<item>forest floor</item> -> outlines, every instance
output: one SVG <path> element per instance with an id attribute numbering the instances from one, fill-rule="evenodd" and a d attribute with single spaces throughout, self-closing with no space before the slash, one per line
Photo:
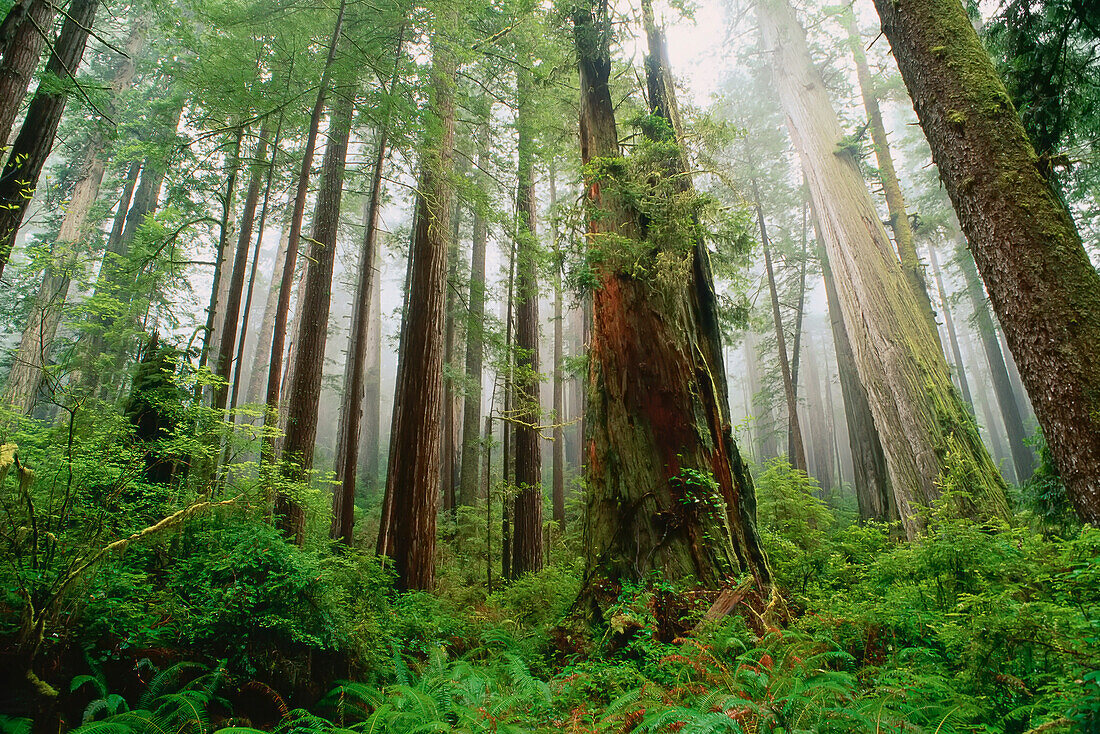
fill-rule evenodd
<path id="1" fill-rule="evenodd" d="M 897 542 L 886 525 L 865 524 L 815 498 L 812 486 L 782 463 L 759 471 L 760 525 L 788 617 L 778 627 L 765 624 L 749 603 L 717 621 L 701 621 L 715 595 L 655 577 L 623 586 L 617 603 L 596 628 L 563 626 L 580 586 L 579 539 L 568 533 L 555 536 L 549 568 L 488 591 L 485 576 L 483 514 L 462 512 L 443 527 L 441 577 L 436 593 L 395 594 L 390 574 L 373 554 L 335 553 L 325 544 L 300 549 L 286 543 L 258 516 L 235 512 L 196 520 L 171 540 L 132 549 L 92 577 L 44 656 L 40 676 L 57 689 L 59 726 L 86 734 L 302 732 L 930 732 L 1022 732 L 1097 731 L 1100 702 L 1100 529 L 1039 529 L 1030 517 L 1000 528 L 934 516 L 920 543 Z M 29 704 L 11 687 L 0 704 L 0 732 L 31 731 Z M 7 635 L 11 606 L 3 608 Z"/>

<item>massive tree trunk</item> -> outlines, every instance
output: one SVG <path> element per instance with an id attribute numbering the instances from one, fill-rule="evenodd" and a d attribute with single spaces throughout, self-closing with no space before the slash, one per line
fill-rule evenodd
<path id="1" fill-rule="evenodd" d="M 316 207 L 314 215 L 307 280 L 300 311 L 301 315 L 293 368 L 293 376 L 287 391 L 287 426 L 282 455 L 283 472 L 293 481 L 305 482 L 312 467 L 330 310 L 332 284 L 346 156 L 354 107 L 354 89 L 344 88 L 334 92 Z M 276 505 L 277 524 L 280 530 L 301 545 L 304 531 L 304 510 L 294 499 L 284 494 Z"/>
<path id="2" fill-rule="evenodd" d="M 80 272 L 82 257 L 89 253 L 81 244 L 89 232 L 88 217 L 98 198 L 109 158 L 107 154 L 108 134 L 105 120 L 99 120 L 90 134 L 76 181 L 38 291 L 9 374 L 4 403 L 28 414 L 34 403 L 62 316 L 72 278 Z M 147 23 L 135 20 L 126 45 L 126 55 L 116 68 L 110 85 L 111 99 L 109 110 L 113 111 L 120 96 L 131 87 L 135 71 L 135 59 L 144 44 Z M 129 195 L 124 195 L 120 208 L 124 215 L 129 202 Z M 137 177 L 136 172 L 128 181 L 128 189 L 131 195 Z"/>
<path id="3" fill-rule="evenodd" d="M 481 211 L 476 206 L 473 215 L 473 224 L 465 363 L 467 390 L 464 400 L 460 475 L 458 503 L 465 506 L 474 506 L 480 490 L 479 476 L 481 447 L 480 435 L 484 348 L 484 330 L 486 286 L 485 279 L 485 263 L 488 234 L 487 223 Z M 486 169 L 488 163 L 490 130 L 488 122 L 489 109 L 484 109 L 485 118 L 478 128 L 478 150 L 475 174 Z"/>
<path id="4" fill-rule="evenodd" d="M 656 569 L 669 579 L 692 577 L 702 585 L 719 586 L 739 569 L 753 573 L 761 584 L 768 583 L 768 569 L 755 532 L 755 491 L 732 438 L 725 384 L 708 262 L 704 248 L 688 232 L 687 243 L 647 239 L 651 234 L 619 191 L 617 178 L 627 167 L 621 155 L 609 85 L 611 25 L 607 5 L 600 1 L 575 5 L 573 19 L 581 88 L 581 153 L 587 168 L 588 248 L 604 253 L 596 265 L 586 429 L 589 492 L 585 526 L 586 554 L 586 601 L 596 616 L 601 616 L 606 594 L 620 579 L 637 579 Z M 662 40 L 651 32 L 650 101 L 656 112 L 678 128 Z M 646 265 L 676 269 L 676 276 L 656 286 L 652 278 L 636 279 L 633 254 L 613 244 L 623 239 L 646 242 Z M 682 159 L 667 162 L 687 182 Z"/>
<path id="5" fill-rule="evenodd" d="M 325 105 L 332 67 L 342 31 L 346 7 L 346 0 L 341 0 L 328 48 L 328 53 L 312 111 L 298 176 L 293 208 L 289 224 L 287 250 L 282 270 L 273 325 L 266 391 L 265 427 L 273 429 L 278 425 L 279 405 L 283 367 L 283 355 L 286 333 L 286 325 L 295 272 L 313 160 L 315 153 L 319 128 Z M 262 456 L 264 461 L 274 461 L 275 430 L 269 430 L 264 433 Z M 287 504 L 287 497 L 276 497 L 276 504 Z"/>
<path id="6" fill-rule="evenodd" d="M 51 26 L 58 6 L 53 0 L 18 0 L 10 10 L 0 26 L 0 123 L 0 149 L 7 144 L 13 124 L 39 61 L 42 46 L 45 40 L 44 31 Z"/>
<path id="7" fill-rule="evenodd" d="M 788 419 L 789 448 L 793 450 L 793 454 L 790 458 L 794 467 L 804 473 L 808 473 L 808 466 L 798 413 L 798 403 L 786 347 L 786 340 L 771 254 L 770 242 L 756 185 L 754 180 L 753 185 L 757 218 L 768 281 L 773 324 L 775 332 Z"/>
<path id="8" fill-rule="evenodd" d="M 404 328 L 407 337 L 402 343 L 401 368 L 395 398 L 397 406 L 391 440 L 393 447 L 387 479 L 387 491 L 391 498 L 393 549 L 398 588 L 428 590 L 434 586 L 437 513 L 440 475 L 439 425 L 442 415 L 443 369 L 443 337 L 446 279 L 453 196 L 450 181 L 454 143 L 456 61 L 440 30 L 446 27 L 454 12 L 448 10 L 445 17 L 438 18 L 432 44 L 432 69 L 430 75 L 430 108 L 434 117 L 423 145 L 415 235 L 410 252 L 411 264 L 410 295 Z"/>
<path id="9" fill-rule="evenodd" d="M 514 507 L 512 574 L 515 578 L 541 569 L 544 561 L 542 522 L 541 435 L 540 427 L 542 415 L 539 391 L 539 294 L 537 276 L 539 249 L 536 232 L 536 207 L 534 177 L 535 146 L 531 104 L 534 90 L 529 71 L 520 66 L 517 70 L 517 129 L 518 133 L 517 206 L 519 214 L 517 237 L 517 313 L 515 363 L 515 455 L 516 467 L 515 482 L 518 492 Z"/>
<path id="10" fill-rule="evenodd" d="M 842 13 L 848 35 L 848 39 L 856 66 L 858 81 L 874 148 L 884 195 L 889 213 L 889 222 L 894 234 L 894 241 L 905 277 L 917 298 L 918 303 L 933 332 L 937 334 L 937 325 L 925 276 L 917 251 L 913 230 L 909 221 L 904 198 L 894 164 L 877 94 L 867 60 L 854 12 L 850 6 L 845 6 Z"/>
<path id="11" fill-rule="evenodd" d="M 861 519 L 887 521 L 898 519 L 897 506 L 890 486 L 885 456 L 869 405 L 867 392 L 859 378 L 854 354 L 844 323 L 832 270 L 819 233 L 817 239 L 840 383 L 852 460 L 857 503 Z M 819 229 L 815 214 L 815 231 Z"/>
<path id="12" fill-rule="evenodd" d="M 338 428 L 335 461 L 337 486 L 333 496 L 333 522 L 330 535 L 350 547 L 354 525 L 355 490 L 359 463 L 360 429 L 364 403 L 364 382 L 366 378 L 369 336 L 373 326 L 370 321 L 375 283 L 375 264 L 377 260 L 377 227 L 382 195 L 383 169 L 387 155 L 391 116 L 388 110 L 379 126 L 369 195 L 364 208 L 364 232 L 360 250 L 358 275 L 348 340 L 344 378 L 344 391 Z M 403 28 L 395 48 L 394 67 L 388 91 L 393 94 L 398 80 L 404 33 Z M 373 430 L 377 433 L 377 410 Z"/>
<path id="13" fill-rule="evenodd" d="M 757 7 L 765 48 L 771 59 L 790 134 L 802 161 L 837 286 L 837 294 L 859 372 L 882 441 L 901 518 L 911 539 L 921 531 L 921 508 L 932 505 L 941 495 L 945 477 L 966 476 L 954 496 L 959 514 L 978 517 L 1006 517 L 1008 512 L 1004 483 L 980 440 L 973 419 L 952 385 L 942 350 L 902 272 L 853 155 L 837 148 L 844 137 L 818 70 L 812 64 L 804 34 L 787 0 L 758 0 Z"/>
<path id="14" fill-rule="evenodd" d="M 1023 482 L 1030 478 L 1035 468 L 1035 455 L 1026 442 L 1027 435 L 1008 371 L 997 337 L 995 327 L 982 284 L 973 260 L 964 245 L 960 242 L 958 261 L 975 314 L 975 324 L 983 347 L 999 409 L 1005 426 L 1010 450 L 1018 482 Z"/>
<path id="15" fill-rule="evenodd" d="M 60 84 L 59 80 L 74 78 L 84 52 L 88 36 L 99 6 L 99 0 L 73 0 L 46 66 L 46 76 L 40 84 L 30 104 L 22 127 L 12 147 L 0 178 L 0 277 L 10 256 L 25 213 L 31 202 L 39 177 L 51 150 L 69 95 L 68 83 Z"/>
<path id="16" fill-rule="evenodd" d="M 224 380 L 224 384 L 215 387 L 213 404 L 215 409 L 220 410 L 226 407 L 230 386 L 230 377 L 233 371 L 233 361 L 237 344 L 238 328 L 250 246 L 254 229 L 256 212 L 259 204 L 269 138 L 271 131 L 269 122 L 264 123 L 254 151 L 249 169 L 249 179 L 229 282 L 225 307 L 218 339 L 214 373 Z"/>
<path id="17" fill-rule="evenodd" d="M 551 158 L 549 178 L 551 229 L 553 252 L 553 307 L 554 311 L 553 370 L 552 497 L 552 518 L 561 533 L 565 526 L 565 493 L 564 489 L 565 437 L 564 426 L 565 416 L 564 393 L 563 358 L 564 326 L 563 319 L 562 271 L 564 264 L 556 220 L 557 212 L 556 170 L 554 160 Z"/>
<path id="18" fill-rule="evenodd" d="M 921 123 L 1008 342 L 1019 366 L 1046 439 L 1078 515 L 1086 522 L 1100 525 L 1100 359 L 1100 277 L 1090 262 L 1070 216 L 1039 169 L 1038 159 L 1006 91 L 961 4 L 955 0 L 874 0 Z"/>
<path id="19" fill-rule="evenodd" d="M 976 415 L 974 411 L 974 403 L 968 379 L 951 308 L 948 303 L 947 295 L 934 246 L 929 245 L 929 257 L 938 293 L 949 343 L 954 362 L 954 368 L 953 373 L 957 380 L 964 401 L 970 406 L 972 415 Z"/>

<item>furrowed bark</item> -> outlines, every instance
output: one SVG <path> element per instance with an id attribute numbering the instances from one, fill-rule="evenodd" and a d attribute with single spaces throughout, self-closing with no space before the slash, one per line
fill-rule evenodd
<path id="1" fill-rule="evenodd" d="M 1068 494 L 1082 521 L 1100 525 L 1100 359 L 1100 276 L 1090 262 L 1070 216 L 1040 170 L 1039 161 L 1013 105 L 962 5 L 954 0 L 874 0 L 933 155 L 1026 386 Z"/>
<path id="2" fill-rule="evenodd" d="M 980 439 L 972 417 L 952 385 L 942 351 L 906 279 L 878 216 L 854 156 L 840 145 L 844 137 L 820 75 L 810 59 L 805 34 L 787 0 L 760 0 L 756 3 L 765 50 L 771 58 L 778 92 L 809 185 L 837 286 L 837 294 L 859 371 L 882 442 L 901 518 L 910 539 L 918 536 L 922 528 L 922 508 L 930 507 L 941 497 L 946 477 L 967 477 L 952 485 L 955 512 L 979 518 L 1005 518 L 1008 514 L 1004 483 Z"/>
<path id="3" fill-rule="evenodd" d="M 307 482 L 313 462 L 331 299 L 332 281 L 339 223 L 345 165 L 354 106 L 354 90 L 345 89 L 335 90 L 314 218 L 306 286 L 302 303 L 293 374 L 287 393 L 287 427 L 281 460 L 283 472 L 292 481 Z M 275 514 L 278 528 L 288 537 L 293 537 L 298 545 L 302 545 L 304 529 L 304 509 L 295 499 L 281 493 L 276 499 Z"/>
<path id="4" fill-rule="evenodd" d="M 40 84 L 31 102 L 19 134 L 13 144 L 0 178 L 0 277 L 11 255 L 15 240 L 33 196 L 39 178 L 53 145 L 58 127 L 69 97 L 68 81 L 75 76 L 83 56 L 88 36 L 99 6 L 99 0 L 73 0 L 46 66 L 46 76 Z"/>
<path id="5" fill-rule="evenodd" d="M 449 11 L 441 18 L 432 42 L 432 67 L 430 75 L 430 108 L 436 120 L 425 143 L 421 166 L 416 233 L 410 253 L 412 259 L 410 293 L 405 328 L 407 336 L 402 346 L 402 367 L 395 398 L 398 405 L 392 438 L 393 449 L 386 486 L 392 502 L 394 557 L 398 588 L 428 590 L 435 585 L 436 528 L 440 477 L 439 424 L 442 416 L 443 370 L 443 337 L 446 278 L 453 195 L 450 184 L 454 144 L 456 60 L 438 30 L 452 20 L 453 11 Z"/>

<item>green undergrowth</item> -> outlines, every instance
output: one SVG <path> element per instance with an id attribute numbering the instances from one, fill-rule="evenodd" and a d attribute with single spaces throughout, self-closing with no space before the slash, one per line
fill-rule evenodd
<path id="1" fill-rule="evenodd" d="M 657 577 L 622 585 L 621 595 L 582 647 L 563 645 L 563 627 L 580 587 L 581 565 L 569 532 L 552 541 L 552 564 L 539 573 L 487 589 L 477 537 L 464 535 L 477 516 L 460 514 L 441 530 L 448 534 L 437 593 L 396 594 L 390 570 L 370 552 L 337 552 L 316 537 L 302 549 L 284 542 L 257 511 L 239 507 L 195 518 L 176 531 L 107 560 L 77 586 L 40 652 L 40 675 L 57 689 L 62 730 L 91 734 L 164 733 L 333 732 L 974 732 L 1094 731 L 1100 704 L 1100 530 L 1074 528 L 1056 534 L 1041 524 L 980 525 L 933 512 L 920 542 L 900 543 L 888 525 L 859 523 L 784 462 L 757 467 L 759 522 L 786 613 L 781 622 L 743 604 L 724 620 L 703 621 L 714 594 Z M 7 693 L 0 731 L 21 732 L 30 727 L 25 703 Z M 18 627 L 19 599 L 10 594 L 0 610 L 1 632 L 9 636 Z"/>

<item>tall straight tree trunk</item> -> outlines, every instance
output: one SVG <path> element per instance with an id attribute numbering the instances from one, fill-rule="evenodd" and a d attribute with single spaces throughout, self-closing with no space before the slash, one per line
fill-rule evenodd
<path id="1" fill-rule="evenodd" d="M 409 310 L 414 261 L 412 255 L 416 239 L 419 235 L 421 217 L 423 208 L 419 200 L 420 191 L 414 202 L 413 222 L 411 230 L 402 291 L 402 306 L 400 324 L 397 367 L 394 396 L 392 404 L 387 466 L 387 479 L 384 489 L 376 551 L 378 555 L 393 558 L 396 554 L 395 536 L 396 530 L 396 521 L 394 513 L 394 494 L 389 479 L 390 468 L 394 463 L 394 457 L 397 447 L 393 439 L 397 422 L 401 414 L 401 394 L 397 388 L 401 385 L 406 367 L 405 363 L 406 343 L 409 339 Z"/>
<path id="2" fill-rule="evenodd" d="M 224 379 L 224 384 L 215 387 L 213 404 L 216 410 L 226 408 L 230 386 L 230 380 L 237 343 L 238 329 L 250 246 L 254 229 L 256 212 L 259 204 L 269 140 L 271 133 L 269 121 L 265 121 L 256 144 L 249 170 L 249 178 L 229 283 L 227 296 L 215 361 L 215 374 Z"/>
<path id="3" fill-rule="evenodd" d="M 823 496 L 828 497 L 833 489 L 833 478 L 834 469 L 832 437 L 833 433 L 826 410 L 825 389 L 819 363 L 823 360 L 824 354 L 818 355 L 813 353 L 813 343 L 807 344 L 807 359 L 804 379 L 806 410 L 810 428 L 810 444 L 813 457 L 813 476 L 819 483 Z M 823 379 L 829 379 L 827 373 Z"/>
<path id="4" fill-rule="evenodd" d="M 379 127 L 369 196 L 364 211 L 364 233 L 360 250 L 359 267 L 348 345 L 344 379 L 344 393 L 338 430 L 335 464 L 338 487 L 334 493 L 332 536 L 350 547 L 354 526 L 354 507 L 360 443 L 360 430 L 364 401 L 364 382 L 366 375 L 369 331 L 373 328 L 370 319 L 375 282 L 375 264 L 377 259 L 377 227 L 382 195 L 383 169 L 387 157 L 390 115 L 388 110 Z M 402 28 L 395 51 L 394 66 L 388 91 L 393 94 L 398 80 L 404 33 Z M 375 429 L 377 433 L 377 413 L 375 413 Z"/>
<path id="5" fill-rule="evenodd" d="M 206 311 L 207 315 L 199 361 L 199 366 L 209 366 L 214 374 L 221 375 L 220 365 L 210 362 L 211 358 L 218 360 L 222 321 L 218 312 L 225 309 L 229 297 L 231 274 L 225 271 L 230 259 L 230 243 L 236 195 L 236 185 L 240 170 L 244 128 L 239 127 L 234 138 L 233 148 L 228 160 L 226 186 L 222 202 L 223 211 L 219 229 L 219 235 L 209 303 Z M 228 385 L 213 390 L 215 403 L 220 399 L 222 409 L 225 405 Z"/>
<path id="6" fill-rule="evenodd" d="M 57 130 L 69 96 L 68 83 L 60 84 L 59 80 L 67 80 L 75 76 L 84 53 L 88 36 L 99 6 L 99 0 L 73 0 L 46 66 L 46 77 L 38 87 L 0 177 L 0 277 L 9 259 L 26 211 L 30 204 L 39 178 L 53 145 Z"/>
<path id="7" fill-rule="evenodd" d="M 259 221 L 256 228 L 256 235 L 251 258 L 251 266 L 240 319 L 240 332 L 236 348 L 233 372 L 231 396 L 229 406 L 231 410 L 237 407 L 239 397 L 244 388 L 242 381 L 247 335 L 263 238 L 272 201 L 273 184 L 277 158 L 282 138 L 283 117 L 281 113 L 271 145 L 271 157 L 266 166 L 267 171 L 265 188 Z M 278 273 L 279 263 L 277 262 L 272 274 Z M 285 255 L 285 248 L 280 248 L 281 253 Z M 256 355 L 264 353 L 257 350 Z"/>
<path id="8" fill-rule="evenodd" d="M 942 495 L 944 477 L 961 474 L 971 478 L 956 494 L 957 513 L 978 517 L 1007 517 L 1008 511 L 1004 483 L 980 439 L 972 417 L 955 390 L 939 344 L 903 274 L 853 155 L 836 151 L 844 137 L 820 75 L 810 59 L 805 34 L 787 0 L 758 0 L 757 9 L 766 52 L 771 56 L 781 103 L 807 178 L 837 286 L 839 304 L 883 446 L 899 511 L 908 536 L 915 539 L 921 529 L 920 508 L 930 506 Z"/>
<path id="9" fill-rule="evenodd" d="M 753 184 L 756 211 L 766 269 L 772 314 L 788 416 L 789 447 L 793 449 L 792 462 L 795 468 L 804 473 L 808 473 L 808 465 L 798 412 L 798 403 L 793 379 L 787 354 L 786 341 L 770 249 L 770 242 L 755 180 Z"/>
<path id="10" fill-rule="evenodd" d="M 480 489 L 479 477 L 481 446 L 480 440 L 484 345 L 485 298 L 486 294 L 485 271 L 486 248 L 488 236 L 487 222 L 479 208 L 475 207 L 473 214 L 473 226 L 465 363 L 467 386 L 463 410 L 462 446 L 458 501 L 462 506 L 474 506 Z M 490 131 L 488 120 L 491 110 L 486 108 L 477 133 L 478 152 L 475 176 L 488 166 Z"/>
<path id="11" fill-rule="evenodd" d="M 565 439 L 564 425 L 565 417 L 564 394 L 563 355 L 564 328 L 563 317 L 562 270 L 564 263 L 556 221 L 557 211 L 556 171 L 555 160 L 551 158 L 549 180 L 552 242 L 553 246 L 553 318 L 554 326 L 553 349 L 553 424 L 552 473 L 552 518 L 561 533 L 565 527 L 565 493 L 564 489 Z"/>
<path id="12" fill-rule="evenodd" d="M 387 478 L 387 491 L 391 497 L 395 569 L 399 588 L 427 590 L 434 586 L 437 512 L 440 475 L 439 425 L 442 415 L 443 369 L 443 337 L 446 279 L 453 196 L 450 183 L 454 142 L 456 61 L 440 31 L 454 18 L 450 9 L 438 20 L 432 42 L 432 68 L 430 74 L 430 108 L 435 118 L 423 145 L 415 237 L 410 251 L 411 263 L 410 295 L 404 328 L 407 335 L 400 356 L 403 365 L 395 394 L 396 410 L 392 436 L 393 450 Z"/>
<path id="13" fill-rule="evenodd" d="M 312 111 L 300 168 L 289 227 L 287 250 L 282 271 L 273 325 L 265 400 L 265 428 L 274 429 L 278 424 L 280 393 L 287 319 L 290 302 L 313 161 L 321 119 L 325 106 L 330 77 L 345 18 L 346 0 L 341 0 L 328 48 L 328 53 Z M 262 459 L 269 462 L 274 461 L 274 430 L 265 431 L 261 453 Z M 290 508 L 286 498 L 276 496 L 276 504 Z"/>
<path id="14" fill-rule="evenodd" d="M 1024 381 L 1068 494 L 1082 521 L 1100 525 L 1100 359 L 1100 276 L 1090 262 L 1069 214 L 1039 168 L 1038 159 L 1007 93 L 962 6 L 953 0 L 875 0 L 875 4 L 944 182 Z"/>
<path id="15" fill-rule="evenodd" d="M 245 403 L 258 404 L 266 393 L 266 381 L 269 364 L 267 360 L 271 353 L 271 346 L 281 286 L 281 278 L 289 246 L 289 224 L 293 210 L 293 200 L 287 204 L 266 298 L 266 302 L 257 336 L 257 340 L 245 398 Z"/>
<path id="16" fill-rule="evenodd" d="M 1004 358 L 998 341 L 992 316 L 989 310 L 985 292 L 973 260 L 961 241 L 959 245 L 958 261 L 975 314 L 975 323 L 984 351 L 998 405 L 1005 427 L 1017 480 L 1024 483 L 1035 471 L 1035 455 L 1026 442 L 1026 432 Z"/>
<path id="17" fill-rule="evenodd" d="M 795 315 L 795 324 L 790 362 L 791 380 L 794 388 L 796 401 L 798 395 L 799 371 L 801 358 L 803 334 L 803 327 L 805 318 L 806 277 L 807 273 L 807 239 L 808 217 L 808 203 L 803 201 L 802 221 L 801 256 L 799 279 L 799 295 Z M 788 431 L 788 453 L 793 455 L 795 453 L 793 445 L 793 435 Z"/>
<path id="18" fill-rule="evenodd" d="M 514 390 L 515 362 L 513 357 L 515 348 L 514 338 L 515 283 L 517 251 L 515 239 L 511 239 L 509 253 L 509 270 L 506 300 L 504 306 L 505 340 L 504 344 L 505 364 L 503 378 L 503 388 L 501 417 L 502 447 L 502 499 L 501 528 L 502 546 L 501 550 L 502 580 L 512 580 L 512 553 L 513 549 L 511 523 L 514 505 L 512 495 L 514 484 L 514 428 L 512 422 L 514 411 Z"/>
<path id="19" fill-rule="evenodd" d="M 445 376 L 443 398 L 443 418 L 440 426 L 441 444 L 441 456 L 440 487 L 444 510 L 454 515 L 457 502 L 457 484 L 459 471 L 456 464 L 458 457 L 456 431 L 456 399 L 453 380 Z M 452 218 L 452 235 L 449 248 L 448 259 L 444 336 L 444 363 L 449 370 L 456 360 L 457 325 L 455 320 L 459 251 L 458 245 L 461 234 L 462 205 L 456 200 Z M 465 177 L 465 171 L 456 171 L 456 178 L 460 180 Z"/>
<path id="20" fill-rule="evenodd" d="M 539 400 L 539 298 L 538 273 L 539 246 L 535 228 L 535 146 L 531 106 L 534 90 L 529 71 L 520 66 L 517 71 L 516 127 L 518 131 L 519 166 L 517 171 L 516 206 L 519 212 L 516 253 L 516 406 L 514 411 L 516 432 L 516 499 L 513 531 L 512 578 L 541 569 L 545 558 L 542 533 L 542 438 L 540 428 L 542 409 Z"/>
<path id="21" fill-rule="evenodd" d="M 287 392 L 287 427 L 282 456 L 283 471 L 292 481 L 305 482 L 312 467 L 329 319 L 333 275 L 346 158 L 354 106 L 354 89 L 335 89 L 313 224 L 308 270 L 294 360 L 293 376 Z M 281 532 L 301 545 L 304 538 L 304 509 L 292 498 L 282 493 L 276 503 L 277 525 Z"/>
<path id="22" fill-rule="evenodd" d="M 388 117 L 379 129 L 371 182 L 371 193 L 363 212 L 363 242 L 359 257 L 359 278 L 355 285 L 355 302 L 351 318 L 351 330 L 348 336 L 348 359 L 344 371 L 344 395 L 341 407 L 335 459 L 338 487 L 332 498 L 332 536 L 350 547 L 355 518 L 355 482 L 360 463 L 360 429 L 363 416 L 365 384 L 368 370 L 367 353 L 371 338 L 378 339 L 371 332 L 379 327 L 371 319 L 377 304 L 373 303 L 375 292 L 375 264 L 377 260 L 378 212 L 382 203 L 382 173 L 389 137 Z M 377 461 L 377 443 L 378 421 L 376 387 L 375 390 L 374 424 L 366 429 L 374 432 L 373 449 Z M 397 78 L 396 67 L 390 86 L 392 92 Z"/>
<path id="23" fill-rule="evenodd" d="M 7 144 L 15 118 L 28 89 L 39 60 L 45 38 L 44 31 L 51 26 L 58 6 L 53 0 L 18 0 L 0 25 L 0 128 L 0 149 Z"/>
<path id="24" fill-rule="evenodd" d="M 955 374 L 964 400 L 970 407 L 974 416 L 974 403 L 968 380 L 952 311 L 948 304 L 947 295 L 937 257 L 934 247 L 930 245 L 928 249 L 930 261 L 939 296 L 940 303 L 944 318 L 944 323 L 955 364 Z"/>
<path id="25" fill-rule="evenodd" d="M 751 410 L 754 418 L 754 431 L 761 460 L 769 460 L 777 457 L 781 454 L 778 442 L 778 422 L 771 402 L 764 391 L 759 366 L 760 359 L 759 350 L 759 341 L 755 332 L 749 329 L 745 334 L 746 375 L 749 385 Z"/>
<path id="26" fill-rule="evenodd" d="M 819 233 L 817 237 L 832 334 L 852 459 L 857 503 L 861 519 L 887 521 L 898 519 L 897 506 L 890 485 L 885 456 L 869 404 L 867 392 L 859 378 L 855 357 L 843 319 L 832 270 Z M 819 229 L 815 215 L 815 231 Z"/>
<path id="27" fill-rule="evenodd" d="M 889 214 L 889 222 L 894 234 L 895 244 L 904 275 L 917 298 L 917 302 L 935 334 L 938 329 L 924 272 L 918 254 L 913 231 L 909 220 L 904 198 L 896 171 L 876 91 L 855 16 L 851 6 L 845 6 L 842 14 L 848 35 L 848 39 L 856 66 L 858 82 L 864 107 L 866 112 L 883 191 Z"/>
<path id="28" fill-rule="evenodd" d="M 119 201 L 112 222 L 112 227 L 107 240 L 107 251 L 113 251 L 122 237 L 127 215 L 131 206 L 143 164 L 142 160 L 135 160 L 130 163 L 126 173 Z"/>
<path id="29" fill-rule="evenodd" d="M 739 569 L 752 573 L 762 585 L 769 581 L 769 572 L 755 533 L 755 491 L 732 438 L 725 384 L 709 268 L 702 242 L 679 246 L 656 240 L 645 248 L 683 269 L 684 275 L 657 289 L 650 280 L 631 277 L 632 267 L 617 267 L 614 256 L 597 265 L 590 353 L 589 399 L 586 408 L 586 471 L 590 485 L 586 521 L 586 585 L 581 598 L 598 618 L 608 600 L 600 592 L 601 581 L 641 578 L 654 569 L 670 579 L 692 576 L 702 585 L 717 587 Z M 580 121 L 582 162 L 599 166 L 622 160 L 609 85 L 611 22 L 605 2 L 578 3 L 572 11 L 581 87 Z M 604 249 L 620 238 L 643 240 L 639 218 L 616 189 L 614 178 L 589 169 L 586 184 L 589 247 Z M 646 22 L 650 45 L 647 74 L 652 110 L 669 121 L 673 132 L 679 128 L 663 41 L 652 22 Z M 667 166 L 688 186 L 683 158 L 671 155 Z"/>
<path id="30" fill-rule="evenodd" d="M 367 363 L 364 393 L 360 456 L 361 471 L 372 490 L 376 489 L 380 471 L 381 427 L 381 356 L 382 334 L 381 303 L 381 261 L 378 248 L 376 246 L 374 260 L 375 275 L 372 279 L 372 292 L 370 300 L 367 353 Z"/>
<path id="31" fill-rule="evenodd" d="M 88 217 L 98 198 L 109 158 L 106 152 L 108 141 L 107 121 L 99 120 L 89 136 L 79 173 L 39 288 L 9 374 L 4 402 L 27 414 L 32 409 L 42 379 L 44 366 L 49 359 L 60 322 L 73 276 L 80 272 L 82 256 L 89 254 L 81 244 L 89 234 Z M 109 109 L 113 111 L 120 97 L 131 87 L 135 71 L 135 59 L 144 44 L 147 23 L 135 19 L 126 46 L 126 56 L 117 66 L 110 85 L 111 99 Z M 124 214 L 130 198 L 125 195 L 120 206 Z M 136 178 L 136 174 L 128 182 L 131 195 Z"/>

